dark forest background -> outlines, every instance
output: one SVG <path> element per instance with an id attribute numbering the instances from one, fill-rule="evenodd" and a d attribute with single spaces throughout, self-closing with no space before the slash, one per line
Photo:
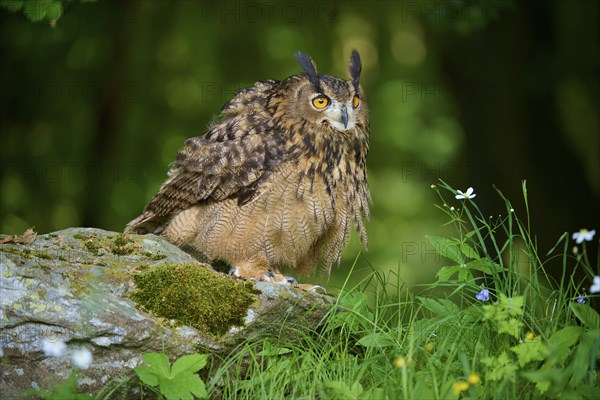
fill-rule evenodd
<path id="1" fill-rule="evenodd" d="M 158 189 L 178 149 L 188 137 L 200 135 L 235 91 L 259 80 L 284 78 L 300 71 L 293 54 L 300 49 L 312 55 L 322 73 L 345 76 L 350 51 L 356 47 L 364 58 L 362 80 L 371 112 L 371 149 L 368 162 L 373 201 L 368 251 L 358 258 L 356 280 L 372 267 L 384 270 L 401 269 L 402 277 L 411 283 L 430 281 L 444 260 L 434 254 L 425 234 L 451 235 L 432 185 L 440 178 L 457 188 L 475 187 L 479 207 L 494 218 L 506 211 L 493 186 L 497 186 L 512 201 L 518 216 L 525 218 L 521 181 L 527 179 L 532 230 L 544 255 L 564 232 L 600 228 L 599 42 L 598 1 L 271 1 L 119 1 L 1 0 L 0 5 L 0 233 L 18 233 L 31 226 L 44 233 L 74 226 L 91 226 L 120 232 Z M 341 268 L 334 271 L 330 285 L 340 285 L 361 249 L 355 238 L 345 252 Z M 595 255 L 598 236 L 588 249 Z"/>

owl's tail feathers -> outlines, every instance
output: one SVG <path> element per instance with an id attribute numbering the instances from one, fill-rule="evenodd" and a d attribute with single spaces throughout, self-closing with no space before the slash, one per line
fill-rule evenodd
<path id="1" fill-rule="evenodd" d="M 150 211 L 146 211 L 139 216 L 131 221 L 127 224 L 125 229 L 125 233 L 152 234 L 160 235 L 165 229 L 167 220 L 163 217 L 158 216 Z"/>

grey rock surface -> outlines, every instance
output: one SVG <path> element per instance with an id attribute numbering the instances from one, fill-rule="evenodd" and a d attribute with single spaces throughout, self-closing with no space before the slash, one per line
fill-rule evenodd
<path id="1" fill-rule="evenodd" d="M 78 382 L 80 389 L 93 394 L 109 381 L 130 375 L 133 367 L 141 363 L 141 355 L 148 351 L 166 352 L 172 361 L 179 356 L 200 351 L 223 354 L 234 349 L 243 340 L 281 334 L 281 326 L 310 328 L 319 324 L 333 300 L 329 297 L 288 287 L 262 282 L 256 283 L 257 300 L 248 310 L 245 326 L 233 327 L 224 335 L 217 338 L 188 326 L 184 326 L 147 313 L 127 296 L 135 287 L 132 277 L 140 268 L 146 269 L 165 263 L 198 263 L 195 259 L 162 238 L 152 235 L 128 235 L 91 228 L 71 228 L 66 230 L 38 236 L 32 244 L 0 244 L 0 391 L 2 398 L 14 398 L 25 390 L 48 387 L 67 378 L 73 370 L 72 355 L 83 348 L 89 350 L 94 356 L 89 368 L 80 371 Z M 49 356 L 43 350 L 43 344 L 60 342 L 66 343 L 66 351 L 59 357 Z"/>

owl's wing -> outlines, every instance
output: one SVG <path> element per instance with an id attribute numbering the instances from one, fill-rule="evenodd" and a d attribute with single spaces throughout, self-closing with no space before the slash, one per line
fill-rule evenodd
<path id="1" fill-rule="evenodd" d="M 176 213 L 199 203 L 224 200 L 230 198 L 237 198 L 240 205 L 249 202 L 265 188 L 269 181 L 270 171 L 284 159 L 284 137 L 273 125 L 270 116 L 265 107 L 265 91 L 270 82 L 266 82 L 238 93 L 236 97 L 223 108 L 222 113 L 225 117 L 223 121 L 210 129 L 204 136 L 196 137 L 187 140 L 185 145 L 179 152 L 170 173 L 170 177 L 146 206 L 142 215 L 127 224 L 127 231 L 159 233 L 163 226 Z"/>

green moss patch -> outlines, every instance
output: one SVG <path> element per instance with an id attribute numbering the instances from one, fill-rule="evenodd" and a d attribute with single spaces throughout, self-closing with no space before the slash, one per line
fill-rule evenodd
<path id="1" fill-rule="evenodd" d="M 102 254 L 100 250 L 103 249 L 107 252 L 117 255 L 129 255 L 140 250 L 142 246 L 132 237 L 126 234 L 119 234 L 106 237 L 99 237 L 93 234 L 87 235 L 75 234 L 77 235 L 72 236 L 82 242 L 82 243 L 90 253 L 97 256 Z"/>
<path id="2" fill-rule="evenodd" d="M 220 276 L 198 264 L 179 264 L 165 263 L 133 276 L 137 287 L 135 291 L 131 293 L 131 298 L 145 308 L 160 317 L 176 320 L 183 325 L 188 325 L 217 336 L 224 334 L 233 326 L 243 325 L 248 308 L 256 299 L 254 286 L 251 282 L 237 281 Z"/>
<path id="3" fill-rule="evenodd" d="M 154 253 L 147 251 L 143 253 L 144 255 L 145 256 L 151 260 L 161 260 L 167 257 L 166 255 L 159 253 Z"/>

